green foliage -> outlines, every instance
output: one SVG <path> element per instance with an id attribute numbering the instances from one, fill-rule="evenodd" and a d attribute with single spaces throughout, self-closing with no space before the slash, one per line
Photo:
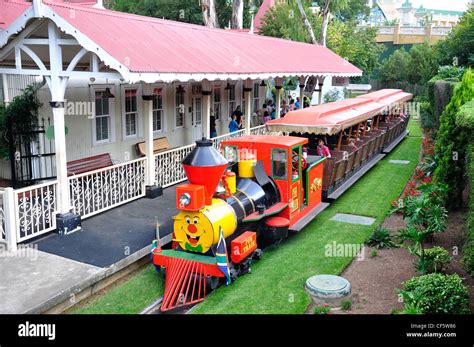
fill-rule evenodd
<path id="1" fill-rule="evenodd" d="M 9 156 L 8 129 L 7 123 L 10 118 L 12 121 L 14 132 L 24 134 L 22 137 L 22 141 L 26 143 L 33 141 L 37 138 L 37 134 L 31 134 L 30 132 L 38 127 L 38 111 L 42 105 L 37 96 L 37 91 L 43 85 L 39 84 L 33 84 L 26 87 L 21 94 L 15 97 L 7 106 L 3 105 L 0 108 L 0 156 L 6 158 Z"/>
<path id="2" fill-rule="evenodd" d="M 425 249 L 425 256 L 418 259 L 415 265 L 417 272 L 422 274 L 442 272 L 451 261 L 453 257 L 450 257 L 449 252 L 442 247 L 436 246 L 429 249 Z"/>
<path id="3" fill-rule="evenodd" d="M 427 100 L 430 106 L 424 105 L 422 111 L 422 124 L 427 126 L 424 128 L 438 129 L 439 127 L 440 117 L 446 106 L 450 101 L 453 95 L 455 87 L 460 80 L 455 77 L 456 73 L 452 69 L 450 72 L 442 67 L 438 70 L 438 74 L 431 79 L 427 84 Z M 446 77 L 446 81 L 443 76 L 450 76 L 452 77 Z"/>
<path id="4" fill-rule="evenodd" d="M 436 58 L 435 52 L 431 46 L 427 43 L 415 45 L 411 48 L 409 52 L 410 56 L 408 67 L 408 82 L 414 84 L 424 84 L 432 78 L 436 73 L 438 69 L 438 64 Z"/>
<path id="5" fill-rule="evenodd" d="M 390 213 L 400 212 L 407 223 L 407 227 L 399 231 L 398 237 L 411 254 L 415 255 L 419 258 L 415 264 L 418 270 L 422 271 L 429 266 L 424 245 L 427 238 L 435 232 L 443 232 L 447 226 L 447 212 L 443 204 L 447 189 L 446 185 L 429 183 L 416 188 L 416 195 L 408 195 L 395 206 Z"/>
<path id="6" fill-rule="evenodd" d="M 351 22 L 358 21 L 360 17 L 367 19 L 370 14 L 371 9 L 367 4 L 367 0 L 349 0 L 347 6 L 334 14 L 336 18 L 342 21 L 347 22 Z"/>
<path id="7" fill-rule="evenodd" d="M 460 21 L 453 29 L 444 40 L 439 41 L 435 46 L 435 48 L 438 52 L 438 60 L 441 65 L 453 65 L 453 64 L 461 66 L 474 66 L 474 8 L 471 7 L 461 18 Z"/>
<path id="8" fill-rule="evenodd" d="M 408 53 L 403 47 L 397 50 L 391 55 L 383 61 L 379 71 L 379 75 L 382 81 L 389 82 L 397 81 L 402 82 L 407 82 L 411 84 L 424 84 L 428 81 L 436 74 L 438 67 L 435 50 L 427 43 L 412 46 Z"/>
<path id="9" fill-rule="evenodd" d="M 346 300 L 341 303 L 341 308 L 343 311 L 347 311 L 351 310 L 352 306 L 352 301 L 350 300 Z"/>
<path id="10" fill-rule="evenodd" d="M 328 25 L 327 40 L 327 47 L 353 64 L 363 70 L 365 75 L 369 76 L 376 67 L 377 67 L 379 56 L 383 50 L 382 46 L 377 44 L 375 39 L 377 34 L 377 28 L 358 28 L 356 31 L 356 25 L 351 22 L 343 22 L 342 20 L 332 19 Z M 262 25 L 259 31 L 262 35 L 287 39 L 295 41 L 310 43 L 310 37 L 301 17 L 296 1 L 291 1 L 277 4 L 271 8 L 265 15 L 262 20 Z M 303 6 L 308 19 L 312 26 L 316 37 L 320 37 L 322 18 L 312 13 L 308 8 L 310 2 L 303 0 Z"/>
<path id="11" fill-rule="evenodd" d="M 323 98 L 323 102 L 326 103 L 333 102 L 339 100 L 343 98 L 343 94 L 339 89 L 335 88 L 333 88 L 326 93 Z"/>
<path id="12" fill-rule="evenodd" d="M 391 56 L 385 59 L 382 63 L 379 74 L 382 81 L 386 81 L 390 82 L 393 81 L 405 81 L 409 78 L 407 73 L 410 62 L 410 54 L 402 47 L 394 52 Z"/>
<path id="13" fill-rule="evenodd" d="M 435 273 L 414 277 L 403 283 L 403 290 L 397 290 L 401 294 L 404 301 L 405 308 L 411 312 L 415 311 L 424 314 L 469 314 L 469 299 L 467 287 L 463 285 L 462 280 L 457 274 L 447 275 Z"/>
<path id="14" fill-rule="evenodd" d="M 469 203 L 469 214 L 467 219 L 466 230 L 466 239 L 463 250 L 464 255 L 463 258 L 463 262 L 464 266 L 469 273 L 474 277 L 474 142 L 471 138 L 468 151 L 467 168 L 467 174 L 469 181 L 470 186 Z"/>
<path id="15" fill-rule="evenodd" d="M 314 309 L 313 313 L 316 314 L 329 314 L 331 310 L 331 307 L 327 306 L 316 306 Z"/>
<path id="16" fill-rule="evenodd" d="M 438 80 L 450 80 L 454 79 L 456 81 L 460 81 L 465 71 L 465 67 L 462 67 L 450 65 L 444 65 L 439 67 L 438 71 L 435 77 Z"/>
<path id="17" fill-rule="evenodd" d="M 457 115 L 456 120 L 456 124 L 457 126 L 467 128 L 471 130 L 471 131 L 474 130 L 474 99 L 473 99 L 461 107 Z"/>
<path id="18" fill-rule="evenodd" d="M 367 79 L 379 65 L 378 61 L 380 55 L 383 51 L 384 47 L 376 43 L 377 28 L 373 27 L 366 27 L 355 30 L 356 26 L 352 23 L 347 23 L 335 20 L 329 23 L 327 46 L 336 53 L 343 57 L 363 71 L 364 75 L 363 79 Z"/>
<path id="19" fill-rule="evenodd" d="M 199 0 L 133 0 L 110 0 L 109 7 L 114 10 L 124 12 L 147 16 L 203 25 L 203 20 L 201 6 Z M 215 3 L 218 22 L 221 28 L 227 27 L 232 15 L 232 1 L 228 0 L 216 0 Z M 251 21 L 251 15 L 250 10 L 253 9 L 251 0 L 244 0 L 243 26 L 249 29 Z M 255 7 L 258 8 L 262 1 L 258 0 L 253 2 Z"/>
<path id="20" fill-rule="evenodd" d="M 373 258 L 377 256 L 378 254 L 377 250 L 376 249 L 372 249 L 370 255 L 371 258 Z"/>
<path id="21" fill-rule="evenodd" d="M 389 230 L 380 226 L 378 226 L 369 237 L 367 241 L 366 242 L 367 245 L 371 247 L 375 247 L 379 249 L 384 248 L 388 248 L 397 247 L 397 244 L 393 241 Z"/>
<path id="22" fill-rule="evenodd" d="M 448 192 L 448 207 L 453 208 L 459 207 L 462 202 L 462 193 L 465 183 L 464 177 L 465 173 L 466 145 L 469 139 L 467 130 L 456 125 L 456 118 L 459 111 L 462 106 L 474 98 L 474 82 L 472 73 L 469 68 L 464 74 L 461 82 L 456 88 L 449 104 L 441 115 L 439 132 L 435 150 L 439 160 L 435 175 L 437 181 L 445 184 L 449 187 Z"/>

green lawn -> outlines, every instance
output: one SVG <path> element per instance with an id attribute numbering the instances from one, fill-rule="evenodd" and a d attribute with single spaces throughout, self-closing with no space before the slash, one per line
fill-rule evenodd
<path id="1" fill-rule="evenodd" d="M 325 246 L 334 243 L 362 244 L 375 226 L 382 222 L 388 211 L 391 203 L 402 191 L 417 163 L 421 141 L 419 127 L 415 121 L 409 123 L 410 135 L 391 154 L 378 164 L 356 184 L 301 232 L 284 241 L 277 247 L 271 247 L 265 250 L 263 259 L 252 266 L 252 273 L 241 277 L 229 287 L 221 287 L 215 291 L 202 303 L 195 307 L 192 313 L 303 313 L 310 302 L 303 288 L 305 280 L 311 275 L 323 273 L 338 274 L 350 263 L 352 257 L 325 257 Z M 163 294 L 163 281 L 151 265 L 130 280 L 111 290 L 107 294 L 76 310 L 72 313 L 138 313 Z M 359 226 L 331 221 L 330 218 L 339 212 L 375 217 L 377 222 L 371 226 Z M 397 165 L 388 163 L 389 159 L 411 160 L 409 165 Z"/>
<path id="2" fill-rule="evenodd" d="M 412 121 L 410 125 L 411 136 L 404 140 L 392 153 L 379 163 L 355 185 L 318 217 L 304 230 L 278 246 L 265 250 L 263 260 L 253 265 L 252 274 L 241 277 L 229 287 L 221 287 L 195 308 L 191 313 L 303 313 L 310 301 L 304 291 L 304 283 L 309 276 L 322 273 L 331 274 L 339 274 L 352 261 L 351 257 L 325 257 L 325 246 L 333 242 L 354 244 L 363 243 L 374 227 L 382 222 L 390 207 L 391 202 L 399 196 L 417 164 L 421 140 L 417 131 L 417 124 Z M 373 226 L 359 226 L 331 221 L 330 218 L 340 212 L 363 215 L 377 218 Z M 397 165 L 388 163 L 389 159 L 411 160 L 409 165 Z"/>
<path id="3" fill-rule="evenodd" d="M 86 305 L 81 305 L 77 308 L 72 310 L 70 313 L 77 314 L 135 314 L 139 313 L 145 308 L 150 305 L 163 294 L 163 281 L 160 276 L 156 273 L 153 266 L 149 265 L 129 280 L 109 291 L 104 295 Z"/>

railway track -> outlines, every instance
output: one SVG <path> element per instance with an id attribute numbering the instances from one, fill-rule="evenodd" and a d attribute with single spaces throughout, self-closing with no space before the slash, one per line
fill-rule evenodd
<path id="1" fill-rule="evenodd" d="M 160 310 L 163 299 L 163 297 L 161 297 L 158 299 L 153 303 L 142 311 L 142 312 L 139 313 L 145 315 L 168 314 L 187 314 L 195 305 L 195 304 L 182 307 L 174 309 L 168 312 L 161 312 Z"/>

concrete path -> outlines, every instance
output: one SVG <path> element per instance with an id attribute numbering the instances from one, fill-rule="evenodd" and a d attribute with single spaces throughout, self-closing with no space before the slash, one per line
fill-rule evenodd
<path id="1" fill-rule="evenodd" d="M 12 314 L 33 313 L 46 302 L 53 300 L 58 295 L 79 285 L 88 279 L 95 277 L 102 269 L 94 266 L 78 262 L 58 256 L 40 251 L 31 246 L 26 248 L 21 248 L 14 254 L 0 249 L 0 314 Z"/>

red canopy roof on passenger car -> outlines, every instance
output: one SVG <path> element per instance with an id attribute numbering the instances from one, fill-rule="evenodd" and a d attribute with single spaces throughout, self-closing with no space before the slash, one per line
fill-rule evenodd
<path id="1" fill-rule="evenodd" d="M 266 123 L 270 130 L 281 131 L 333 135 L 338 133 L 343 130 L 371 118 L 377 114 L 383 111 L 389 106 L 395 105 L 397 103 L 406 101 L 412 99 L 412 94 L 404 92 L 398 89 L 387 89 L 363 95 L 363 96 L 351 99 L 346 99 L 302 109 L 287 113 L 284 118 L 276 119 Z"/>

